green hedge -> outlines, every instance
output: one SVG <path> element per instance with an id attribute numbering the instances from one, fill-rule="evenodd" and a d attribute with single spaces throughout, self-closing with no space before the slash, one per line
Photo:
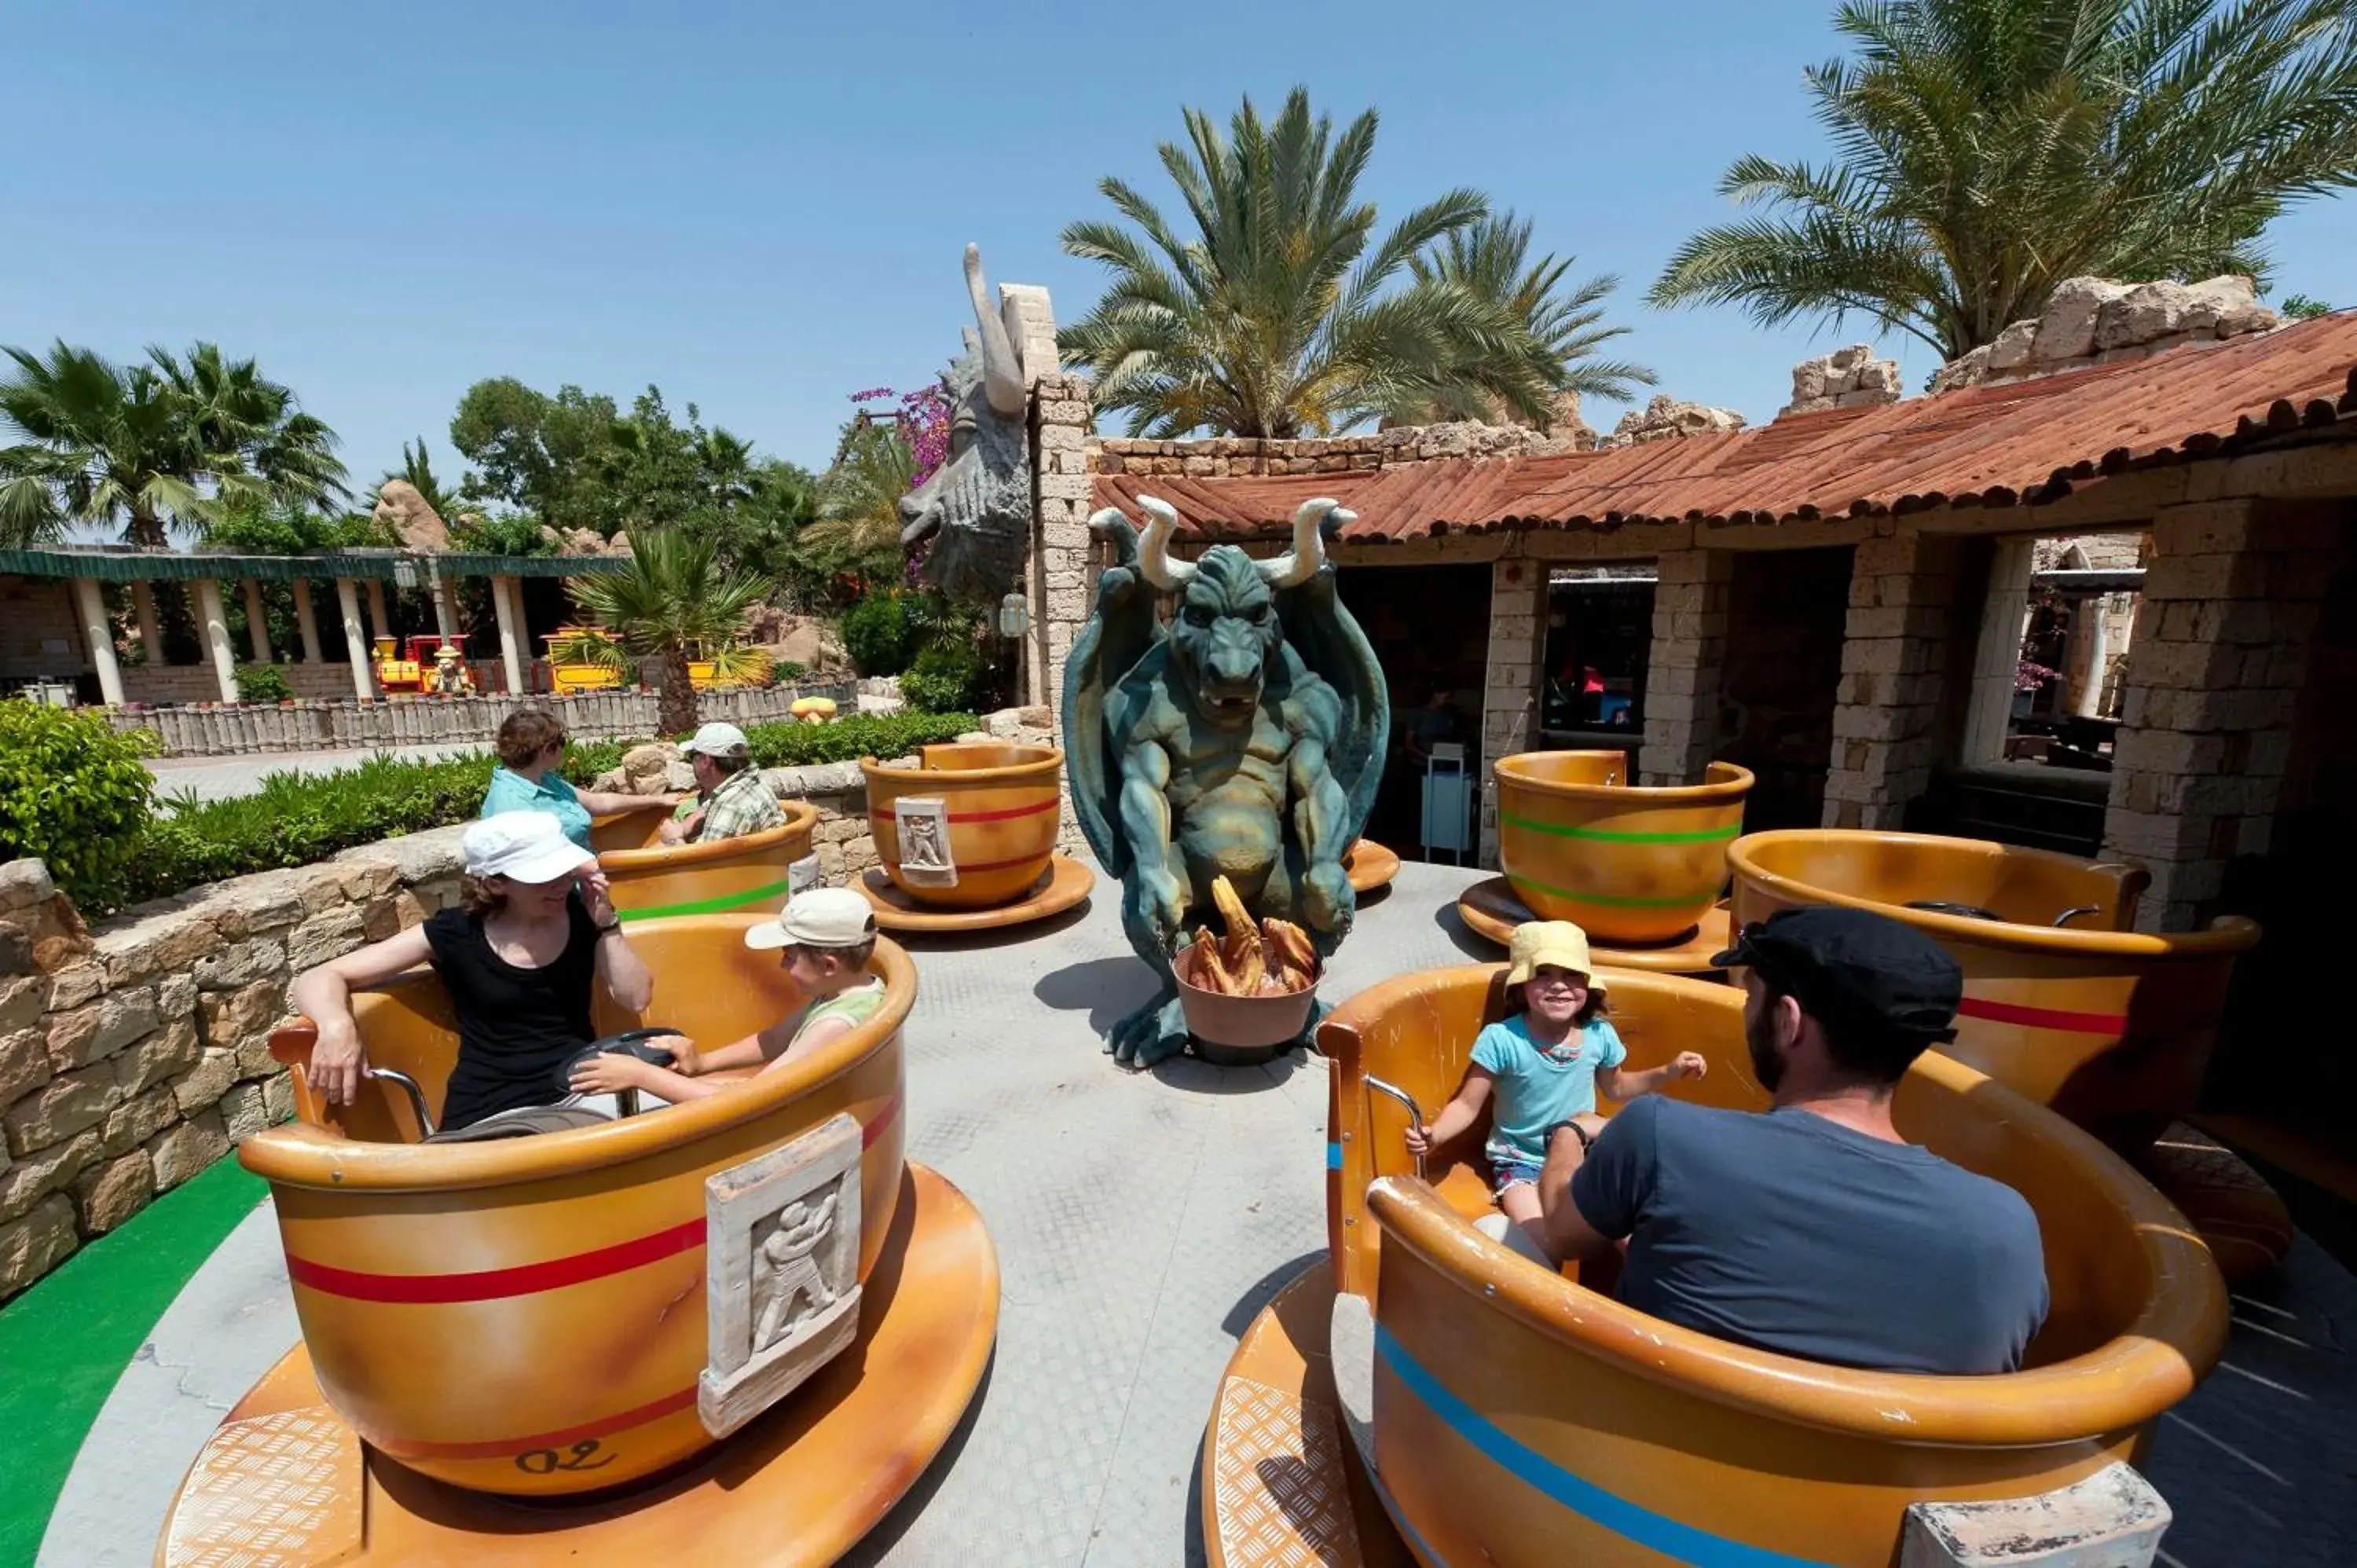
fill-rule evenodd
<path id="1" fill-rule="evenodd" d="M 38 854 L 86 915 L 95 918 L 124 907 L 241 875 L 312 864 L 344 849 L 472 818 L 479 811 L 495 763 L 488 754 L 442 761 L 401 761 L 382 755 L 330 775 L 272 774 L 253 795 L 208 802 L 183 794 L 155 814 L 139 739 L 115 736 L 102 720 L 28 703 L 0 703 L 0 859 Z M 899 756 L 977 728 L 973 714 L 852 715 L 826 725 L 758 725 L 748 731 L 753 757 L 764 768 Z M 569 743 L 563 771 L 578 787 L 618 766 L 630 741 Z"/>

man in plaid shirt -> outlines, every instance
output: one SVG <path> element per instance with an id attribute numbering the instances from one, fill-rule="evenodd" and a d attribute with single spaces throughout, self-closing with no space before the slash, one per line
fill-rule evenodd
<path id="1" fill-rule="evenodd" d="M 772 793 L 750 766 L 748 737 L 737 725 L 716 722 L 703 725 L 685 746 L 697 785 L 697 793 L 681 803 L 661 833 L 665 843 L 705 843 L 744 835 L 782 825 L 784 818 Z"/>

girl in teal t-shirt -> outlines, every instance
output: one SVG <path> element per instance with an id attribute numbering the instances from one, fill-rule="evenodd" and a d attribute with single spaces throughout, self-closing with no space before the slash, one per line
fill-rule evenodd
<path id="1" fill-rule="evenodd" d="M 1566 1121 L 1577 1121 L 1592 1133 L 1602 1126 L 1596 1113 L 1597 1089 L 1622 1102 L 1707 1069 L 1704 1058 L 1691 1050 L 1653 1069 L 1622 1070 L 1627 1050 L 1609 1019 L 1605 987 L 1592 980 L 1586 933 L 1569 922 L 1527 922 L 1513 931 L 1507 978 L 1510 1017 L 1484 1028 L 1475 1041 L 1463 1083 L 1450 1103 L 1429 1126 L 1409 1131 L 1410 1151 L 1420 1155 L 1469 1129 L 1489 1107 L 1492 1124 L 1485 1145 L 1500 1208 L 1545 1250 L 1537 1180 L 1545 1161 L 1548 1132 Z"/>

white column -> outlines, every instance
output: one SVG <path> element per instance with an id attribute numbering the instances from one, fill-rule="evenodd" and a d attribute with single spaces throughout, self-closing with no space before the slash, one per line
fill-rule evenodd
<path id="1" fill-rule="evenodd" d="M 522 695 L 525 691 L 521 648 L 523 640 L 519 583 L 516 578 L 494 576 L 491 580 L 493 606 L 497 620 L 500 652 L 511 695 Z"/>
<path id="2" fill-rule="evenodd" d="M 371 635 L 374 638 L 384 638 L 392 635 L 382 580 L 371 578 L 367 581 L 366 588 L 369 609 Z"/>
<path id="3" fill-rule="evenodd" d="M 234 676 L 235 661 L 219 582 L 209 578 L 196 580 L 193 585 L 200 629 L 216 671 L 221 701 L 231 703 L 239 700 Z"/>
<path id="4" fill-rule="evenodd" d="M 376 696 L 371 669 L 369 645 L 363 634 L 358 594 L 351 579 L 338 578 L 336 584 L 342 627 L 350 664 L 356 698 L 364 702 Z"/>
<path id="5" fill-rule="evenodd" d="M 167 661 L 152 587 L 148 582 L 139 581 L 131 585 L 139 633 L 146 661 L 149 666 L 161 668 Z"/>
<path id="6" fill-rule="evenodd" d="M 99 680 L 103 703 L 118 707 L 125 702 L 119 667 L 115 657 L 111 623 L 107 615 L 101 585 L 95 579 L 79 578 L 72 579 L 73 594 Z"/>
<path id="7" fill-rule="evenodd" d="M 1977 646 L 1963 746 L 1963 759 L 1968 766 L 2003 760 L 2015 693 L 2015 682 L 2030 615 L 2029 598 L 2035 567 L 2032 540 L 2025 536 L 2002 539 L 1996 547 Z"/>
<path id="8" fill-rule="evenodd" d="M 258 663 L 272 663 L 275 660 L 268 637 L 266 618 L 260 582 L 249 577 L 242 585 L 249 631 L 249 639 L 253 660 Z"/>
<path id="9" fill-rule="evenodd" d="M 429 580 L 429 596 L 432 601 L 436 618 L 437 632 L 446 639 L 456 636 L 457 629 L 449 594 L 449 584 L 436 575 Z"/>
<path id="10" fill-rule="evenodd" d="M 2073 606 L 2071 628 L 2070 652 L 2071 704 L 2075 716 L 2100 718 L 2105 671 L 2110 658 L 2108 643 L 2108 595 L 2092 595 Z"/>
<path id="11" fill-rule="evenodd" d="M 297 577 L 292 584 L 298 628 L 305 662 L 315 665 L 323 661 L 314 611 L 310 580 Z"/>

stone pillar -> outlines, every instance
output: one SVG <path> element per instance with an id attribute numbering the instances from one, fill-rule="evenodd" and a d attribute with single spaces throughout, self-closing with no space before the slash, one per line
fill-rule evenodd
<path id="1" fill-rule="evenodd" d="M 429 594 L 435 613 L 437 632 L 447 639 L 457 636 L 457 618 L 453 606 L 449 583 L 437 574 L 428 578 Z"/>
<path id="2" fill-rule="evenodd" d="M 391 625 L 386 605 L 383 584 L 381 579 L 367 579 L 366 590 L 369 611 L 370 635 L 373 639 L 392 636 Z"/>
<path id="3" fill-rule="evenodd" d="M 139 634 L 146 663 L 152 667 L 162 668 L 167 662 L 152 585 L 145 580 L 132 584 L 132 591 Z"/>
<path id="4" fill-rule="evenodd" d="M 363 634 L 359 598 L 353 581 L 348 578 L 338 578 L 336 585 L 343 633 L 350 663 L 355 697 L 364 703 L 375 695 L 368 642 Z"/>
<path id="5" fill-rule="evenodd" d="M 268 636 L 266 618 L 260 582 L 249 577 L 242 582 L 243 601 L 248 623 L 250 646 L 253 661 L 264 664 L 274 662 L 274 656 Z"/>
<path id="6" fill-rule="evenodd" d="M 2029 600 L 2035 567 L 2034 540 L 2025 536 L 2000 539 L 1996 545 L 1976 647 L 1964 733 L 1961 760 L 1971 766 L 2003 761 L 2010 724 L 2017 676 L 2030 617 Z"/>
<path id="7" fill-rule="evenodd" d="M 1092 487 L 1085 442 L 1090 422 L 1091 384 L 1086 378 L 1046 373 L 1036 381 L 1032 413 L 1035 517 L 1032 562 L 1027 573 L 1027 589 L 1031 593 L 1032 644 L 1027 659 L 1037 700 L 1050 708 L 1058 746 L 1071 744 L 1063 733 L 1062 692 L 1071 649 L 1094 606 L 1096 553 L 1087 527 Z M 1064 851 L 1077 851 L 1081 842 L 1065 782 Z"/>
<path id="8" fill-rule="evenodd" d="M 1721 744 L 1720 693 L 1727 650 L 1729 596 L 1734 558 L 1730 553 L 1695 548 L 1666 553 L 1658 558 L 1652 630 L 1644 691 L 1645 730 L 1639 774 L 1643 787 L 1664 787 L 1695 783 Z"/>
<path id="9" fill-rule="evenodd" d="M 1515 557 L 1492 563 L 1491 617 L 1480 729 L 1479 858 L 1481 865 L 1493 868 L 1498 863 L 1497 800 L 1492 767 L 1500 758 L 1531 749 L 1534 744 L 1546 621 L 1547 568 L 1544 563 Z"/>
<path id="10" fill-rule="evenodd" d="M 214 578 L 196 579 L 193 588 L 200 631 L 215 670 L 221 701 L 228 703 L 239 701 L 234 676 L 235 660 L 219 584 Z"/>
<path id="11" fill-rule="evenodd" d="M 1939 727 L 1960 544 L 1953 537 L 1921 534 L 1902 528 L 1892 534 L 1865 540 L 1855 550 L 1837 703 L 1833 717 L 1833 764 L 1824 795 L 1824 823 L 1828 827 L 1897 829 L 1907 808 L 1928 786 L 1941 749 Z"/>
<path id="12" fill-rule="evenodd" d="M 293 581 L 293 593 L 304 662 L 310 664 L 321 663 L 323 659 L 313 607 L 312 585 L 309 580 L 298 577 Z"/>
<path id="13" fill-rule="evenodd" d="M 111 621 L 106 612 L 102 586 L 94 578 L 72 578 L 73 596 L 99 682 L 102 703 L 114 707 L 124 704 L 124 697 L 119 667 L 115 655 Z"/>
<path id="14" fill-rule="evenodd" d="M 2165 509 L 2155 515 L 2137 632 L 2129 652 L 2105 825 L 2104 854 L 2145 865 L 2153 880 L 2136 912 L 2140 929 L 2190 929 L 2220 891 L 2231 859 L 2266 853 L 2290 756 L 2295 714 L 2338 547 L 2336 501 L 2306 505 L 2241 500 L 2197 503 Z"/>
<path id="15" fill-rule="evenodd" d="M 492 577 L 491 582 L 492 601 L 497 622 L 500 653 L 511 695 L 521 695 L 525 692 L 521 649 L 523 640 L 519 581 L 512 577 Z"/>

